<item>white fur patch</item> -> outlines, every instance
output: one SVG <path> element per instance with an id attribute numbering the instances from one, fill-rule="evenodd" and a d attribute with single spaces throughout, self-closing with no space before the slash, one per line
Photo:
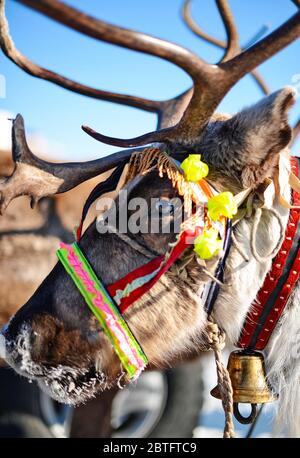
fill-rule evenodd
<path id="1" fill-rule="evenodd" d="M 265 350 L 267 374 L 269 382 L 275 393 L 279 395 L 278 406 L 275 422 L 274 434 L 292 437 L 300 437 L 300 285 L 299 280 L 288 302 L 283 316 L 277 325 Z M 271 266 L 271 259 L 266 262 L 259 263 L 252 258 L 249 246 L 249 232 L 252 221 L 243 220 L 235 230 L 235 234 L 251 260 L 246 264 L 233 245 L 227 264 L 225 274 L 225 284 L 220 293 L 215 308 L 215 316 L 220 326 L 224 327 L 231 343 L 236 343 L 246 315 L 254 300 Z M 260 226 L 257 236 L 259 251 L 270 250 L 275 245 L 279 235 L 277 224 L 274 218 L 269 217 Z M 283 224 L 286 225 L 289 212 L 278 204 L 274 207 L 281 216 Z M 280 190 L 286 200 L 290 200 L 290 186 L 284 186 L 287 182 L 286 176 Z M 288 172 L 288 165 L 280 176 Z"/>
<path id="2" fill-rule="evenodd" d="M 20 332 L 15 342 L 10 346 L 8 345 L 6 355 L 8 363 L 21 375 L 33 380 L 37 380 L 40 387 L 49 395 L 56 400 L 65 404 L 76 405 L 86 401 L 94 396 L 100 391 L 110 388 L 106 375 L 97 368 L 88 366 L 85 368 L 74 368 L 66 365 L 48 366 L 44 366 L 36 363 L 31 359 L 29 338 L 30 332 L 27 326 L 24 326 Z M 20 361 L 17 365 L 14 361 Z"/>
<path id="3" fill-rule="evenodd" d="M 282 435 L 292 437 L 300 437 L 300 285 L 298 283 L 286 306 L 286 310 L 269 343 L 268 347 L 266 348 L 268 377 L 272 387 L 279 395 L 278 405 L 274 435 Z"/>

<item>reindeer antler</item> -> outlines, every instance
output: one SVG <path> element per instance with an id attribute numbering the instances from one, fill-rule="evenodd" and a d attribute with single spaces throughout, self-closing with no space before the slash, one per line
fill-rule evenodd
<path id="1" fill-rule="evenodd" d="M 157 56 L 168 60 L 188 71 L 188 61 L 193 55 L 179 46 L 173 45 L 170 56 L 164 49 L 168 49 L 169 44 L 161 40 L 136 32 L 107 24 L 84 14 L 56 0 L 16 0 L 22 3 L 84 34 L 96 39 Z M 5 0 L 0 0 L 0 43 L 3 51 L 15 64 L 31 75 L 51 82 L 71 91 L 97 99 L 109 101 L 138 108 L 143 110 L 157 113 L 159 117 L 166 119 L 166 111 L 170 112 L 170 107 L 174 105 L 176 99 L 168 101 L 157 101 L 130 95 L 115 93 L 94 88 L 81 84 L 52 71 L 35 64 L 17 50 L 10 36 L 8 24 L 5 15 Z"/>
<path id="2" fill-rule="evenodd" d="M 214 111 L 222 99 L 234 84 L 246 74 L 297 38 L 300 33 L 300 13 L 295 14 L 292 18 L 268 36 L 245 51 L 228 60 L 215 65 L 210 65 L 184 48 L 169 42 L 136 32 L 111 25 L 86 15 L 75 9 L 56 0 L 18 0 L 29 6 L 58 21 L 76 30 L 98 39 L 131 49 L 160 57 L 173 63 L 185 70 L 192 77 L 194 84 L 193 95 L 180 121 L 173 127 L 150 133 L 133 139 L 123 140 L 109 137 L 89 131 L 96 138 L 105 143 L 125 147 L 137 146 L 153 142 L 161 142 L 185 144 L 194 144 L 199 138 Z M 226 0 L 218 0 L 219 8 L 227 25 L 226 29 L 229 39 L 230 56 L 235 53 L 237 41 L 232 24 L 232 17 Z"/>
<path id="3" fill-rule="evenodd" d="M 31 205 L 35 204 L 40 198 L 69 190 L 86 180 L 113 168 L 122 161 L 126 161 L 133 151 L 124 151 L 96 161 L 91 161 L 84 163 L 54 164 L 41 160 L 32 154 L 26 140 L 23 119 L 19 114 L 13 124 L 12 134 L 14 142 L 13 151 L 13 158 L 15 162 L 15 168 L 13 174 L 0 182 L 0 213 L 5 209 L 12 199 L 21 195 L 29 195 L 31 199 Z M 191 97 L 191 90 L 184 93 L 173 99 L 159 102 L 127 95 L 113 93 L 92 88 L 73 81 L 49 70 L 36 65 L 17 50 L 10 36 L 8 24 L 5 15 L 5 0 L 0 0 L 0 45 L 7 56 L 17 65 L 31 75 L 51 82 L 74 92 L 96 98 L 124 104 L 148 111 L 156 112 L 158 116 L 158 125 L 163 127 L 177 123 L 181 117 Z M 57 2 L 23 2 L 34 8 L 39 7 L 40 12 L 46 5 L 54 7 L 53 14 L 59 14 L 61 4 Z M 82 13 L 83 21 L 89 28 L 92 22 Z M 80 31 L 85 32 L 84 26 Z"/>
<path id="4" fill-rule="evenodd" d="M 126 162 L 130 157 L 133 151 L 131 150 L 125 150 L 97 160 L 80 163 L 76 162 L 72 163 L 52 163 L 42 160 L 34 155 L 31 151 L 27 143 L 23 119 L 21 115 L 17 115 L 16 119 L 13 121 L 12 134 L 13 156 L 15 167 L 11 176 L 5 179 L 0 182 L 0 214 L 5 210 L 9 203 L 15 198 L 22 195 L 28 195 L 31 199 L 31 205 L 32 207 L 43 197 L 65 192 L 75 187 L 79 184 L 91 178 L 107 171 L 115 167 L 123 161 Z"/>
<path id="5" fill-rule="evenodd" d="M 223 57 L 220 62 L 223 62 L 230 59 L 239 53 L 241 50 L 238 33 L 232 13 L 227 2 L 223 0 L 216 0 L 217 6 L 224 25 L 227 37 L 227 42 L 218 39 L 204 32 L 193 19 L 191 13 L 191 6 L 192 0 L 185 0 L 182 10 L 182 15 L 185 22 L 188 26 L 196 35 L 217 46 L 220 48 L 225 50 L 225 53 Z"/>
<path id="6" fill-rule="evenodd" d="M 153 132 L 133 139 L 123 140 L 96 134 L 93 130 L 84 129 L 96 138 L 105 143 L 126 147 L 136 146 L 156 141 L 161 142 L 193 144 L 198 140 L 210 117 L 221 100 L 234 84 L 247 73 L 295 39 L 299 34 L 299 13 L 274 32 L 249 49 L 236 55 L 239 46 L 238 37 L 231 13 L 226 0 L 216 0 L 226 28 L 228 39 L 228 44 L 225 59 L 217 65 L 210 65 L 184 48 L 166 41 L 126 29 L 114 26 L 86 15 L 75 9 L 56 0 L 17 0 L 72 28 L 97 39 L 163 58 L 177 65 L 183 69 L 192 77 L 194 84 L 194 91 L 187 108 L 180 121 L 174 126 L 158 132 Z M 16 62 L 23 65 L 27 63 L 26 58 L 21 60 L 17 50 L 11 46 L 8 33 L 3 38 L 5 52 Z M 28 71 L 32 71 L 31 66 L 25 65 Z M 156 106 L 155 110 L 160 110 Z"/>
<path id="7" fill-rule="evenodd" d="M 142 145 L 153 142 L 158 142 L 193 145 L 198 141 L 211 116 L 220 102 L 229 90 L 244 76 L 266 60 L 278 52 L 299 37 L 300 33 L 300 13 L 298 12 L 291 18 L 273 32 L 249 48 L 230 59 L 222 62 L 216 65 L 211 65 L 202 61 L 195 75 L 190 73 L 193 79 L 194 85 L 193 94 L 187 108 L 179 122 L 173 127 L 150 133 L 135 138 L 123 140 L 105 136 L 88 128 L 84 127 L 84 130 L 98 140 L 108 144 L 124 147 L 129 147 Z M 218 4 L 223 5 L 225 9 L 228 1 L 222 0 L 218 0 Z M 228 33 L 232 33 L 232 29 L 228 28 Z"/>
<path id="8" fill-rule="evenodd" d="M 185 23 L 192 32 L 197 36 L 221 49 L 225 50 L 224 55 L 220 61 L 221 62 L 228 60 L 243 51 L 249 46 L 242 48 L 240 44 L 237 30 L 234 19 L 228 4 L 222 1 L 218 1 L 217 5 L 226 30 L 228 42 L 226 42 L 204 32 L 192 17 L 191 6 L 193 0 L 185 0 L 182 9 L 182 17 Z M 269 88 L 262 77 L 257 70 L 252 70 L 251 75 L 265 95 L 269 93 Z M 266 29 L 264 26 L 257 34 L 258 38 Z"/>
<path id="9" fill-rule="evenodd" d="M 163 107 L 161 102 L 134 96 L 106 91 L 90 87 L 79 83 L 47 69 L 39 66 L 31 61 L 17 50 L 10 36 L 8 23 L 5 17 L 5 0 L 0 0 L 0 42 L 3 52 L 15 63 L 26 72 L 31 75 L 51 82 L 71 91 L 96 99 L 109 101 L 134 107 L 147 111 L 158 113 Z M 20 3 L 24 3 L 30 6 L 30 2 L 20 1 Z M 42 3 L 44 2 L 31 2 L 34 4 Z"/>
<path id="10" fill-rule="evenodd" d="M 0 44 L 6 55 L 21 68 L 33 75 L 47 80 L 76 92 L 98 98 L 126 104 L 157 113 L 162 129 L 133 139 L 123 140 L 104 136 L 85 126 L 84 130 L 94 137 L 106 143 L 124 147 L 142 145 L 154 142 L 195 145 L 220 101 L 237 81 L 260 64 L 293 41 L 300 35 L 300 13 L 296 14 L 279 28 L 247 50 L 240 52 L 237 32 L 226 0 L 217 0 L 217 4 L 224 21 L 228 38 L 225 56 L 217 65 L 211 65 L 184 48 L 164 40 L 109 24 L 80 12 L 74 8 L 56 0 L 17 0 L 53 19 L 91 37 L 127 48 L 162 58 L 178 66 L 187 72 L 193 80 L 194 87 L 174 99 L 161 102 L 150 101 L 142 98 L 112 93 L 87 87 L 34 64 L 17 50 L 10 36 L 7 22 L 5 16 L 4 0 L 0 0 Z M 13 125 L 15 170 L 12 176 L 0 184 L 1 199 L 3 208 L 15 197 L 22 194 L 29 194 L 34 202 L 43 196 L 65 191 L 90 178 L 116 166 L 120 161 L 128 159 L 132 151 L 124 151 L 102 159 L 85 163 L 53 164 L 40 160 L 31 153 L 26 141 L 22 117 L 18 116 Z"/>

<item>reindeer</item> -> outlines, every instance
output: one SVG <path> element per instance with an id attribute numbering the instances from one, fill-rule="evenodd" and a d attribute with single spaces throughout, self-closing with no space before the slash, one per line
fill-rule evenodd
<path id="1" fill-rule="evenodd" d="M 275 177 L 280 156 L 288 154 L 293 132 L 288 122 L 288 112 L 295 100 L 295 90 L 287 87 L 266 97 L 256 104 L 232 116 L 215 113 L 222 99 L 239 80 L 300 36 L 300 12 L 249 48 L 242 52 L 233 18 L 226 0 L 216 0 L 225 27 L 228 39 L 224 56 L 218 64 L 211 65 L 181 46 L 151 36 L 105 23 L 56 0 L 19 0 L 20 2 L 69 27 L 96 39 L 162 58 L 184 70 L 192 79 L 194 87 L 171 100 L 158 102 L 87 87 L 35 64 L 17 50 L 10 36 L 4 10 L 4 0 L 1 0 L 0 39 L 2 50 L 17 65 L 29 74 L 52 82 L 75 92 L 96 98 L 125 104 L 157 113 L 159 117 L 159 129 L 136 138 L 126 139 L 111 138 L 84 126 L 85 131 L 100 142 L 128 149 L 97 160 L 83 163 L 54 164 L 37 158 L 28 147 L 22 116 L 18 116 L 13 124 L 13 156 L 15 163 L 14 173 L 0 186 L 2 211 L 18 195 L 29 195 L 33 204 L 43 197 L 68 191 L 88 179 L 125 163 L 138 150 L 142 156 L 145 145 L 152 144 L 176 159 L 182 160 L 190 153 L 200 153 L 210 169 L 209 180 L 218 191 L 227 190 L 237 193 L 246 188 L 257 190 L 264 181 Z M 2 338 L 8 363 L 22 375 L 34 379 L 57 400 L 73 404 L 83 402 L 98 392 L 120 383 L 123 375 L 117 357 L 95 318 L 87 309 L 81 296 L 61 265 L 57 264 L 34 294 L 3 330 Z M 214 273 L 215 261 L 209 261 L 205 270 L 193 258 L 186 268 L 186 278 L 168 271 L 153 288 L 126 311 L 124 317 L 144 350 L 152 367 L 172 366 L 178 358 L 184 359 L 191 353 L 199 353 L 207 338 L 206 332 L 207 318 L 199 293 L 210 279 L 209 273 Z M 224 280 L 213 310 L 214 320 L 225 332 L 230 343 L 236 342 L 248 312 L 252 305 L 283 239 L 283 229 L 287 225 L 289 210 L 275 200 L 273 211 L 263 211 L 256 232 L 256 254 L 251 243 L 255 214 L 241 220 L 234 228 L 235 243 L 231 247 L 225 268 Z M 95 271 L 105 284 L 110 284 L 147 261 L 143 248 L 154 257 L 165 253 L 176 238 L 176 233 L 142 234 L 127 233 L 134 245 L 127 243 L 116 233 L 98 234 L 95 221 L 87 229 L 78 244 L 92 264 Z M 280 394 L 280 416 L 289 420 L 290 434 L 299 435 L 300 420 L 298 383 L 300 375 L 299 357 L 290 351 L 300 327 L 299 282 L 291 296 L 285 312 L 266 349 L 270 380 Z M 168 203 L 173 197 L 182 198 L 166 176 L 160 177 L 155 168 L 127 183 L 129 198 L 142 197 L 147 201 L 156 196 Z M 290 201 L 290 188 L 287 184 L 282 193 L 286 201 Z M 299 0 L 293 0 L 298 8 Z"/>
<path id="2" fill-rule="evenodd" d="M 17 311 L 34 292 L 45 277 L 49 273 L 56 263 L 55 251 L 60 240 L 69 242 L 73 239 L 72 230 L 78 219 L 79 214 L 88 194 L 100 179 L 97 177 L 77 187 L 68 193 L 42 199 L 33 211 L 28 207 L 27 198 L 16 199 L 9 207 L 0 220 L 0 306 L 0 330 Z M 77 434 L 81 436 L 85 434 L 91 435 L 91 428 L 94 428 L 93 434 L 107 436 L 110 426 L 111 415 L 110 404 L 116 392 L 104 392 L 89 403 L 74 410 L 73 416 L 72 429 L 79 423 Z M 0 161 L 1 179 L 12 174 L 13 170 L 13 162 L 9 151 L 0 151 Z M 100 421 L 92 422 L 87 419 L 83 421 L 87 428 L 82 432 L 82 416 L 87 408 L 91 416 L 91 409 Z M 28 270 L 28 260 L 29 256 L 31 260 L 31 266 Z M 5 361 L 0 359 L 0 369 Z M 15 387 L 11 387 L 11 395 L 12 394 Z M 88 219 L 93 220 L 92 213 Z"/>
<path id="3" fill-rule="evenodd" d="M 2 327 L 26 300 L 30 297 L 41 282 L 54 266 L 57 260 L 55 250 L 60 240 L 70 242 L 73 238 L 72 231 L 85 200 L 90 191 L 97 183 L 96 177 L 90 182 L 86 182 L 69 193 L 42 199 L 33 211 L 28 207 L 26 198 L 15 200 L 0 220 L 0 282 L 1 286 L 0 303 L 0 326 Z M 8 151 L 0 151 L 1 180 L 12 174 L 14 164 Z M 32 257 L 32 267 L 28 270 L 27 266 L 28 256 Z M 92 221 L 92 214 L 90 220 Z"/>

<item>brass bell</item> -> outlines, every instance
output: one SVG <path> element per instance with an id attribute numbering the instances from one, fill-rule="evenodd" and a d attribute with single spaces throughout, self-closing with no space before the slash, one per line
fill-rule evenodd
<path id="1" fill-rule="evenodd" d="M 277 399 L 277 397 L 273 395 L 266 379 L 266 374 L 263 354 L 256 351 L 243 350 L 241 351 L 235 351 L 230 354 L 227 367 L 230 377 L 233 389 L 234 415 L 239 422 L 245 424 L 253 422 L 257 414 L 257 404 L 261 404 L 271 402 Z M 240 413 L 238 407 L 239 403 L 247 403 L 251 404 L 251 414 L 247 417 L 243 417 Z M 221 399 L 219 388 L 217 385 L 211 392 L 211 396 Z"/>

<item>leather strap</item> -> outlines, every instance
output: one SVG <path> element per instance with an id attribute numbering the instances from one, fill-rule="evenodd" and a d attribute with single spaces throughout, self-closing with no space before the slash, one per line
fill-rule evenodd
<path id="1" fill-rule="evenodd" d="M 235 345 L 240 348 L 252 350 L 263 350 L 266 346 L 272 333 L 282 314 L 292 291 L 300 275 L 300 213 L 298 209 L 291 209 L 283 243 L 278 253 L 272 263 L 272 267 L 265 279 L 264 283 L 257 296 L 247 316 L 238 343 Z M 299 158 L 291 157 L 291 168 L 293 173 L 299 177 Z M 300 196 L 297 192 L 293 191 L 292 196 L 293 205 L 300 206 Z"/>
<path id="2" fill-rule="evenodd" d="M 214 276 L 218 281 L 223 282 L 224 280 L 224 271 L 227 258 L 230 250 L 231 244 L 232 224 L 230 219 L 227 219 L 226 224 L 226 232 L 223 247 L 223 256 L 219 260 Z M 213 309 L 213 308 L 218 296 L 220 288 L 220 284 L 215 281 L 211 281 L 209 288 L 208 293 L 205 300 L 205 309 L 209 317 Z"/>
<path id="3" fill-rule="evenodd" d="M 178 242 L 172 250 L 167 259 L 163 256 L 157 256 L 151 261 L 136 269 L 114 283 L 107 286 L 107 290 L 110 295 L 115 301 L 122 314 L 134 302 L 151 289 L 160 278 L 177 260 L 187 248 L 191 242 L 202 230 L 196 227 L 194 231 L 189 230 L 182 233 Z M 83 223 L 90 207 L 95 200 L 103 194 L 111 191 L 116 188 L 127 161 L 123 161 L 104 182 L 99 183 L 92 191 L 86 201 L 82 213 L 81 221 L 76 234 L 77 241 L 81 239 Z M 216 271 L 214 275 L 219 281 L 223 282 L 223 271 L 230 248 L 231 240 L 231 221 L 227 219 L 225 225 L 225 229 L 223 249 L 223 254 L 218 263 Z M 207 290 L 207 294 L 204 300 L 206 310 L 209 315 L 212 311 L 219 292 L 219 284 L 216 282 L 211 282 Z M 204 181 L 200 187 L 206 186 L 203 192 L 207 195 L 213 195 L 210 184 L 209 186 Z"/>
<path id="4" fill-rule="evenodd" d="M 155 273 L 155 276 L 145 283 L 126 294 L 117 302 L 121 313 L 124 313 L 129 306 L 149 291 L 165 272 L 167 272 L 170 268 L 190 245 L 191 241 L 191 237 L 194 238 L 197 236 L 197 229 L 192 235 L 191 231 L 186 231 L 182 233 L 178 242 L 171 251 L 169 257 L 162 256 L 154 258 L 153 260 L 128 274 L 124 277 L 112 284 L 107 286 L 107 289 L 110 295 L 115 298 L 118 292 L 123 290 L 134 281 L 158 269 Z"/>
<path id="5" fill-rule="evenodd" d="M 116 188 L 120 179 L 125 166 L 127 164 L 128 160 L 120 163 L 111 174 L 104 182 L 100 182 L 91 192 L 88 197 L 84 205 L 82 212 L 81 220 L 79 225 L 76 231 L 76 238 L 77 242 L 81 239 L 83 224 L 88 212 L 90 207 L 96 199 L 106 193 L 114 191 Z"/>

